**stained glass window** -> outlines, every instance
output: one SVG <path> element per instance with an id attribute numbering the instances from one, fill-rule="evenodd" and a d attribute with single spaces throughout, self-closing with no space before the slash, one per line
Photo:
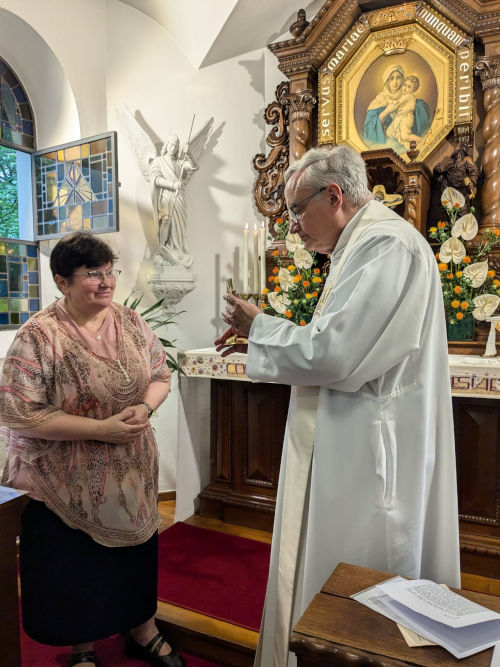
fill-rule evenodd
<path id="1" fill-rule="evenodd" d="M 28 319 L 40 309 L 40 281 L 38 247 L 34 242 L 18 241 L 14 242 L 9 239 L 0 239 L 0 329 L 13 328 L 25 323 Z"/>
<path id="2" fill-rule="evenodd" d="M 36 212 L 35 239 L 59 237 L 69 232 L 80 230 L 88 230 L 98 233 L 118 231 L 117 200 L 116 132 L 105 134 L 34 153 L 35 208 Z"/>
<path id="3" fill-rule="evenodd" d="M 34 127 L 32 111 L 26 94 L 17 77 L 4 60 L 0 57 L 0 141 L 4 144 L 29 150 L 34 148 Z"/>

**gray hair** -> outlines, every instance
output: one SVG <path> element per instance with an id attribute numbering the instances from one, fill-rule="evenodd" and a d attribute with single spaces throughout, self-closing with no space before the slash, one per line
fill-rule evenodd
<path id="1" fill-rule="evenodd" d="M 302 172 L 301 186 L 311 190 L 326 186 L 333 182 L 337 183 L 346 197 L 354 206 L 361 206 L 373 197 L 368 187 L 365 162 L 355 150 L 346 145 L 341 145 L 331 148 L 313 148 L 308 151 L 296 162 L 287 169 L 284 176 L 285 184 L 294 173 Z"/>

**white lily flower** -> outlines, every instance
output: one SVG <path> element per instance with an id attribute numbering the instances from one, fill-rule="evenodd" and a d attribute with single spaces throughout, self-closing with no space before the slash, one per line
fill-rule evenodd
<path id="1" fill-rule="evenodd" d="M 289 289 L 293 287 L 294 283 L 290 271 L 285 268 L 280 268 L 278 275 L 279 283 L 283 291 L 288 292 Z"/>
<path id="2" fill-rule="evenodd" d="M 292 302 L 285 294 L 273 292 L 269 292 L 267 296 L 268 296 L 268 301 L 271 306 L 274 310 L 280 314 L 284 314 L 287 309 L 287 306 Z"/>
<path id="3" fill-rule="evenodd" d="M 475 307 L 474 311 L 472 313 L 475 319 L 482 321 L 491 316 L 497 308 L 500 302 L 500 297 L 492 294 L 485 294 L 474 298 L 473 300 Z"/>
<path id="4" fill-rule="evenodd" d="M 478 223 L 476 217 L 471 213 L 469 213 L 457 219 L 455 223 L 452 228 L 451 232 L 452 236 L 457 238 L 461 236 L 465 240 L 471 240 L 477 235 L 478 231 Z"/>
<path id="5" fill-rule="evenodd" d="M 466 255 L 466 250 L 464 244 L 457 238 L 451 237 L 442 244 L 439 253 L 440 262 L 447 263 L 451 260 L 456 264 L 460 263 Z"/>
<path id="6" fill-rule="evenodd" d="M 286 246 L 288 251 L 293 253 L 299 248 L 303 248 L 303 243 L 300 238 L 299 234 L 294 234 L 288 233 L 285 240 Z"/>
<path id="7" fill-rule="evenodd" d="M 488 264 L 487 260 L 482 262 L 477 262 L 468 266 L 464 268 L 463 275 L 471 280 L 471 283 L 474 288 L 478 288 L 483 284 L 487 277 L 488 273 Z"/>
<path id="8" fill-rule="evenodd" d="M 293 258 L 295 266 L 301 269 L 307 269 L 311 267 L 313 263 L 313 257 L 306 249 L 302 247 L 297 249 L 294 253 L 294 258 Z"/>
<path id="9" fill-rule="evenodd" d="M 444 207 L 448 208 L 457 209 L 461 209 L 465 204 L 465 199 L 463 195 L 457 189 L 450 187 L 446 187 L 441 196 L 441 202 Z"/>

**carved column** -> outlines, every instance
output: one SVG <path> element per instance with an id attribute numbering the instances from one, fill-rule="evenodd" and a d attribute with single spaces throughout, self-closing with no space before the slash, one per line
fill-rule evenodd
<path id="1" fill-rule="evenodd" d="M 312 111 L 317 101 L 313 94 L 313 90 L 307 89 L 285 95 L 289 105 L 289 121 L 290 164 L 296 161 L 311 147 L 312 139 L 312 124 L 311 119 Z"/>
<path id="2" fill-rule="evenodd" d="M 475 63 L 475 72 L 480 76 L 484 95 L 484 105 L 486 113 L 482 129 L 485 148 L 482 158 L 482 165 L 484 177 L 484 182 L 481 191 L 482 218 L 479 225 L 480 231 L 487 228 L 494 229 L 500 229 L 500 94 L 500 56 L 480 57 Z"/>

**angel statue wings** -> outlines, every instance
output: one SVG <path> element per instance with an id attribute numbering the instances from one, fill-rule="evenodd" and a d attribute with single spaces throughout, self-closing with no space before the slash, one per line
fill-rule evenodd
<path id="1" fill-rule="evenodd" d="M 214 119 L 210 118 L 196 135 L 190 136 L 185 146 L 180 150 L 179 136 L 172 134 L 168 135 L 158 156 L 155 146 L 129 109 L 125 105 L 120 113 L 126 125 L 130 141 L 145 179 L 152 184 L 152 197 L 153 213 L 159 248 L 158 252 L 164 265 L 181 266 L 189 270 L 193 264 L 193 258 L 187 247 L 187 213 L 185 191 L 188 183 L 193 174 L 198 168 L 198 161 L 205 149 L 212 131 Z"/>

